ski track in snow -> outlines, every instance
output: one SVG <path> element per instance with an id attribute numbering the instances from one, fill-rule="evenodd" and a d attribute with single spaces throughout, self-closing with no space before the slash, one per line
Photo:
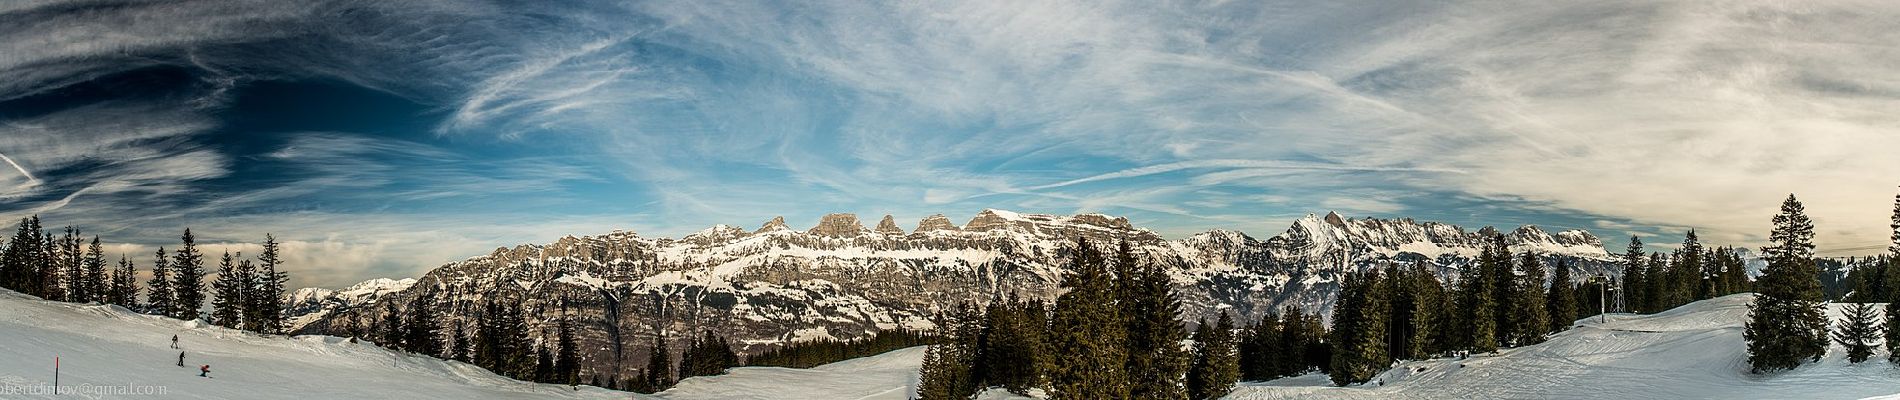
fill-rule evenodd
<path id="1" fill-rule="evenodd" d="M 1316 374 L 1264 382 L 1246 382 L 1225 398 L 1239 400 L 1280 399 L 1857 399 L 1900 393 L 1900 367 L 1886 361 L 1884 349 L 1866 363 L 1849 364 L 1842 346 L 1831 344 L 1826 357 L 1793 370 L 1767 375 L 1749 375 L 1743 332 L 1751 293 L 1705 300 L 1653 315 L 1613 314 L 1603 323 L 1596 316 L 1576 321 L 1576 328 L 1555 335 L 1546 343 L 1501 351 L 1495 355 L 1475 355 L 1466 360 L 1442 359 L 1404 362 L 1379 376 L 1386 383 L 1333 388 L 1323 375 Z M 1829 313 L 1838 323 L 1844 304 L 1832 304 Z"/>

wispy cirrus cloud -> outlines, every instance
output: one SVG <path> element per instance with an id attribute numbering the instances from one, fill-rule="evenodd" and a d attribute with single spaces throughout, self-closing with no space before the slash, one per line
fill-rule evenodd
<path id="1" fill-rule="evenodd" d="M 1271 235 L 1300 214 L 1336 209 L 1359 215 L 1414 216 L 1467 224 L 1538 223 L 1594 229 L 1601 234 L 1675 234 L 1686 226 L 1720 243 L 1758 244 L 1781 196 L 1799 193 L 1820 225 L 1822 249 L 1859 249 L 1881 241 L 1900 162 L 1880 150 L 1900 147 L 1898 108 L 1893 5 L 1850 1 L 1679 3 L 1644 2 L 1310 2 L 972 1 L 771 3 L 750 1 L 521 3 L 319 1 L 288 4 L 242 1 L 86 3 L 52 1 L 0 5 L 0 142 L 0 214 L 48 213 L 153 243 L 174 225 L 218 226 L 259 237 L 243 223 L 273 215 L 313 216 L 340 227 L 353 218 L 422 224 L 445 237 L 388 232 L 295 237 L 312 251 L 354 251 L 362 265 L 388 265 L 426 240 L 525 240 L 478 234 L 491 214 L 537 228 L 578 215 L 642 222 L 652 234 L 681 234 L 712 223 L 750 224 L 783 213 L 797 225 L 834 210 L 917 217 L 994 207 L 1046 212 L 1097 211 L 1122 214 L 1174 236 L 1215 226 Z"/>

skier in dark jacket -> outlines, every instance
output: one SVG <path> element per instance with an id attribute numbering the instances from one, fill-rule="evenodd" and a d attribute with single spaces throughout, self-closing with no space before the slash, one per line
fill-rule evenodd
<path id="1" fill-rule="evenodd" d="M 200 376 L 203 377 L 208 377 L 209 367 L 208 365 L 202 365 L 201 368 L 201 372 Z"/>
<path id="2" fill-rule="evenodd" d="M 178 358 L 177 366 L 182 367 L 184 367 L 183 363 L 185 356 L 185 352 L 181 351 Z"/>
<path id="3" fill-rule="evenodd" d="M 179 339 L 177 335 L 174 335 L 171 339 L 171 347 L 174 349 L 179 349 L 178 342 Z"/>

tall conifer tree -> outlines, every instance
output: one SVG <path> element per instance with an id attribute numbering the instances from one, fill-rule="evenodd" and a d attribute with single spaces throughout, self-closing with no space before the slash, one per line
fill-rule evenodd
<path id="1" fill-rule="evenodd" d="M 140 289 L 138 285 L 136 267 L 123 253 L 117 267 L 112 274 L 110 303 L 119 305 L 134 310 L 140 309 L 139 298 Z"/>
<path id="2" fill-rule="evenodd" d="M 1548 331 L 1553 333 L 1567 329 L 1579 316 L 1576 287 L 1572 281 L 1569 262 L 1560 260 L 1555 267 L 1554 275 L 1545 298 L 1550 322 Z"/>
<path id="3" fill-rule="evenodd" d="M 1189 399 L 1214 399 L 1224 396 L 1232 391 L 1240 376 L 1237 355 L 1233 321 L 1228 313 L 1222 312 L 1211 327 L 1204 324 L 1199 328 L 1194 338 L 1193 363 L 1188 370 L 1187 389 Z"/>
<path id="4" fill-rule="evenodd" d="M 1362 273 L 1349 273 L 1343 282 L 1333 317 L 1333 326 L 1328 341 L 1331 346 L 1331 360 L 1328 372 L 1333 383 L 1342 386 L 1369 380 L 1388 366 L 1391 359 L 1387 352 L 1387 298 L 1383 289 L 1384 283 L 1390 279 L 1381 279 L 1376 269 Z"/>
<path id="5" fill-rule="evenodd" d="M 1515 302 L 1517 309 L 1509 312 L 1513 325 L 1511 342 L 1517 346 L 1542 343 L 1551 325 L 1544 294 L 1544 284 L 1545 270 L 1540 259 L 1535 253 L 1526 252 L 1522 256 L 1511 284 L 1514 288 L 1513 292 L 1518 298 Z"/>
<path id="6" fill-rule="evenodd" d="M 1650 293 L 1645 289 L 1648 284 L 1646 254 L 1641 241 L 1639 237 L 1632 235 L 1622 261 L 1624 265 L 1623 283 L 1625 306 L 1632 312 L 1642 313 L 1654 311 L 1648 309 L 1644 300 Z"/>
<path id="7" fill-rule="evenodd" d="M 205 274 L 203 266 L 203 254 L 196 248 L 195 238 L 188 228 L 181 237 L 182 246 L 174 252 L 170 268 L 173 281 L 170 288 L 174 296 L 171 317 L 187 320 L 198 319 L 200 309 L 204 304 L 204 288 L 203 279 Z"/>
<path id="8" fill-rule="evenodd" d="M 280 245 L 271 234 L 267 234 L 262 251 L 257 260 L 259 269 L 253 276 L 253 281 L 250 285 L 255 295 L 250 297 L 251 301 L 249 307 L 255 316 L 254 330 L 265 333 L 283 333 L 288 322 L 285 314 L 284 295 L 289 276 L 287 272 L 279 269 L 282 264 Z"/>
<path id="9" fill-rule="evenodd" d="M 1127 360 L 1125 330 L 1115 302 L 1114 283 L 1102 254 L 1084 239 L 1079 239 L 1070 250 L 1070 274 L 1062 283 L 1065 292 L 1059 296 L 1051 320 L 1050 346 L 1057 349 L 1047 375 L 1051 385 L 1050 396 L 1055 399 L 1125 399 L 1130 393 L 1125 367 Z"/>
<path id="10" fill-rule="evenodd" d="M 109 291 L 108 276 L 101 242 L 99 236 L 94 236 L 88 244 L 82 264 L 82 271 L 76 283 L 84 288 L 85 296 L 74 301 L 78 302 L 107 302 L 112 296 Z"/>
<path id="11" fill-rule="evenodd" d="M 1828 322 L 1824 309 L 1822 288 L 1818 280 L 1819 271 L 1813 259 L 1813 243 L 1814 229 L 1801 203 L 1791 194 L 1773 220 L 1774 228 L 1769 238 L 1771 245 L 1763 249 L 1769 263 L 1757 285 L 1758 294 L 1750 306 L 1750 314 L 1744 333 L 1752 370 L 1757 373 L 1791 369 L 1805 362 L 1817 360 L 1826 353 Z"/>
<path id="12" fill-rule="evenodd" d="M 175 292 L 172 287 L 173 283 L 169 258 L 164 248 L 160 247 L 157 251 L 153 263 L 153 275 L 148 284 L 150 290 L 147 297 L 147 313 L 167 316 L 175 315 L 177 305 Z"/>
<path id="13" fill-rule="evenodd" d="M 1128 278 L 1122 280 L 1125 306 L 1128 363 L 1126 371 L 1132 398 L 1164 400 L 1181 399 L 1187 395 L 1182 378 L 1188 368 L 1189 356 L 1179 345 L 1187 336 L 1180 319 L 1180 301 L 1174 296 L 1171 278 L 1155 264 L 1137 265 L 1129 245 L 1124 241 L 1118 246 L 1116 259 L 1119 271 L 1127 271 Z"/>
<path id="14" fill-rule="evenodd" d="M 243 271 L 235 261 L 232 253 L 225 251 L 220 259 L 218 276 L 213 283 L 213 292 L 211 322 L 216 325 L 237 329 L 243 329 L 244 306 L 245 302 L 244 296 L 245 288 L 251 283 L 251 277 L 245 275 Z"/>

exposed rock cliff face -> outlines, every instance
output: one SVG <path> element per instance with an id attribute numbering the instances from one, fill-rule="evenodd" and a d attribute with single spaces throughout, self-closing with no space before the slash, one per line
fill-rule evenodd
<path id="1" fill-rule="evenodd" d="M 537 326 L 559 316 L 563 299 L 578 324 L 588 368 L 623 376 L 644 365 L 644 347 L 662 331 L 673 337 L 708 329 L 736 340 L 747 351 L 757 351 L 791 341 L 828 337 L 849 338 L 896 327 L 928 328 L 932 314 L 963 301 L 984 301 L 1003 294 L 1053 300 L 1066 269 L 1066 248 L 1082 237 L 1105 247 L 1126 239 L 1142 259 L 1172 272 L 1188 321 L 1226 309 L 1251 319 L 1288 305 L 1329 311 L 1342 274 L 1389 262 L 1422 263 L 1451 279 L 1456 268 L 1478 252 L 1486 230 L 1470 233 L 1456 226 L 1407 220 L 1347 219 L 1335 214 L 1304 217 L 1282 234 L 1261 241 L 1238 231 L 1214 230 L 1171 241 L 1120 218 L 1094 214 L 1063 216 L 984 210 L 960 228 L 939 214 L 924 219 L 907 235 L 888 216 L 868 230 L 851 214 L 827 214 L 815 228 L 802 232 L 789 229 L 778 217 L 753 232 L 722 224 L 678 239 L 642 237 L 630 232 L 564 237 L 545 245 L 520 245 L 439 267 L 402 289 L 376 297 L 372 302 L 395 301 L 405 305 L 425 288 L 435 290 L 447 326 L 472 324 L 487 300 L 522 303 Z M 1552 234 L 1526 226 L 1506 236 L 1513 249 L 1575 260 L 1580 276 L 1614 269 L 1604 268 L 1610 258 L 1595 237 L 1581 230 Z M 300 331 L 345 334 L 379 320 L 384 308 L 358 302 L 312 303 L 298 318 Z"/>

